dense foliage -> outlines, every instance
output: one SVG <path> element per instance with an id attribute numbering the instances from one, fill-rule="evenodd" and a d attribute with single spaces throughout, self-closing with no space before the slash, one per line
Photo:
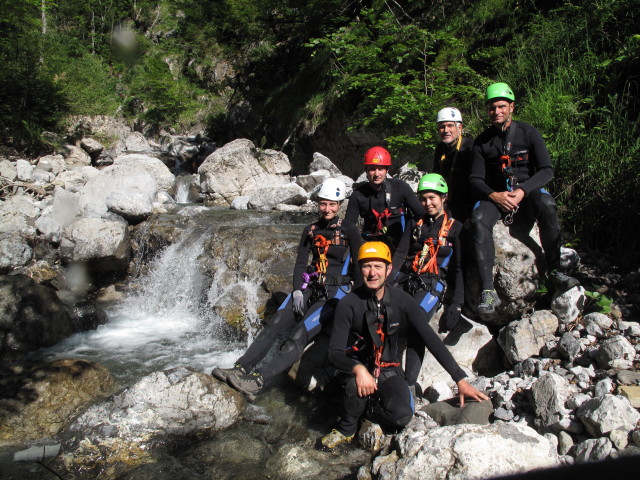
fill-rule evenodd
<path id="1" fill-rule="evenodd" d="M 67 115 L 122 114 L 149 128 L 206 128 L 221 141 L 240 135 L 251 137 L 258 145 L 296 149 L 296 139 L 322 128 L 337 111 L 350 121 L 349 127 L 379 137 L 398 157 L 417 161 L 430 157 L 435 141 L 434 112 L 451 103 L 463 110 L 469 133 L 478 134 L 486 123 L 481 91 L 491 81 L 507 81 L 515 89 L 517 118 L 533 123 L 543 133 L 555 163 L 556 175 L 552 188 L 561 208 L 564 224 L 573 237 L 594 248 L 614 248 L 637 256 L 640 221 L 638 158 L 640 154 L 638 75 L 640 60 L 640 3 L 635 0 L 464 0 L 460 2 L 371 0 L 229 0 L 206 2 L 193 0 L 2 0 L 0 12 L 0 118 L 2 144 L 33 152 L 46 148 L 41 131 L 61 129 Z"/>

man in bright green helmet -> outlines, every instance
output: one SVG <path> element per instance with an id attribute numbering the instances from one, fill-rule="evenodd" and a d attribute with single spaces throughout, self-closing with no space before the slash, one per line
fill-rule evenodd
<path id="1" fill-rule="evenodd" d="M 558 290 L 564 291 L 578 285 L 578 281 L 560 270 L 561 231 L 555 202 L 552 197 L 543 187 L 551 181 L 553 174 L 551 159 L 541 135 L 536 128 L 527 123 L 513 120 L 515 96 L 511 88 L 505 83 L 494 83 L 487 88 L 485 101 L 491 126 L 479 135 L 474 143 L 470 180 L 481 199 L 473 210 L 471 221 L 476 261 L 481 282 L 482 292 L 477 311 L 481 314 L 492 314 L 501 302 L 493 286 L 493 266 L 495 258 L 495 250 L 492 234 L 493 228 L 500 218 L 508 225 L 516 221 L 522 225 L 531 226 L 537 221 L 548 270 L 548 280 Z"/>

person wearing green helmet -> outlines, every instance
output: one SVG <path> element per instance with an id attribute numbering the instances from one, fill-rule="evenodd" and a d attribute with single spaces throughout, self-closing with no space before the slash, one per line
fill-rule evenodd
<path id="1" fill-rule="evenodd" d="M 448 202 L 449 207 L 454 217 L 463 223 L 468 219 L 477 200 L 474 190 L 470 188 L 469 178 L 474 138 L 463 133 L 463 120 L 460 111 L 452 106 L 440 110 L 436 117 L 437 133 L 441 140 L 436 146 L 434 154 L 433 173 L 441 174 L 446 180 L 449 187 Z"/>
<path id="2" fill-rule="evenodd" d="M 493 314 L 501 302 L 493 284 L 493 266 L 495 259 L 495 250 L 492 234 L 493 228 L 501 217 L 506 225 L 516 222 L 514 227 L 527 233 L 537 220 L 548 271 L 548 280 L 557 291 L 564 291 L 579 285 L 578 280 L 567 275 L 560 267 L 561 232 L 555 200 L 544 188 L 553 178 L 552 162 L 544 141 L 538 130 L 528 123 L 513 120 L 515 97 L 512 89 L 505 83 L 495 83 L 487 87 L 485 101 L 491 126 L 479 135 L 474 143 L 470 182 L 481 198 L 472 211 L 471 222 L 475 255 L 482 291 L 477 308 L 480 314 Z"/>
<path id="3" fill-rule="evenodd" d="M 427 314 L 426 321 L 430 320 L 441 304 L 445 305 L 440 319 L 439 330 L 445 332 L 453 329 L 459 323 L 464 295 L 463 279 L 461 265 L 461 249 L 460 234 L 462 230 L 462 224 L 453 218 L 447 208 L 448 184 L 441 175 L 432 173 L 421 176 L 417 189 L 417 196 L 424 210 L 423 214 L 418 218 L 410 221 L 399 244 L 393 259 L 396 275 L 394 282 L 413 297 Z M 416 385 L 425 351 L 424 345 L 420 343 L 418 335 L 410 335 L 407 347 L 405 366 L 405 374 L 409 386 Z"/>

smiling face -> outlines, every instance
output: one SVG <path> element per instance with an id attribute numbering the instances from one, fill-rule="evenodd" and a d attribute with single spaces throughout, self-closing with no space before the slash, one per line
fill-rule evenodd
<path id="1" fill-rule="evenodd" d="M 367 165 L 365 168 L 366 173 L 366 177 L 368 181 L 371 186 L 377 189 L 381 187 L 385 180 L 388 172 L 388 167 L 384 166 L 372 165 Z"/>
<path id="2" fill-rule="evenodd" d="M 494 127 L 501 129 L 509 126 L 511 120 L 511 116 L 514 110 L 514 103 L 503 99 L 500 99 L 487 103 L 487 110 L 490 121 Z"/>
<path id="3" fill-rule="evenodd" d="M 360 262 L 360 267 L 365 286 L 371 290 L 376 294 L 384 291 L 383 287 L 387 278 L 391 272 L 392 265 L 382 260 L 374 259 L 368 259 Z"/>
<path id="4" fill-rule="evenodd" d="M 438 193 L 431 191 L 427 191 L 419 194 L 418 196 L 419 200 L 427 214 L 432 217 L 436 217 L 442 214 L 444 206 L 444 197 Z"/>
<path id="5" fill-rule="evenodd" d="M 319 199 L 318 209 L 321 218 L 327 221 L 331 220 L 336 217 L 338 211 L 340 207 L 340 202 L 323 199 Z"/>
<path id="6" fill-rule="evenodd" d="M 458 140 L 458 139 L 462 133 L 462 124 L 459 122 L 447 121 L 445 122 L 439 122 L 437 125 L 437 131 L 440 138 L 443 143 L 447 144 L 451 144 Z"/>

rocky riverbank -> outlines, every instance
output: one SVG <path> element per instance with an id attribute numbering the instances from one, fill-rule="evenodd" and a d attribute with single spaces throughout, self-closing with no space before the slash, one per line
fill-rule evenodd
<path id="1" fill-rule="evenodd" d="M 253 406 L 207 374 L 181 367 L 151 372 L 130 384 L 118 386 L 107 369 L 91 361 L 74 359 L 25 363 L 25 354 L 106 322 L 103 305 L 139 288 L 124 280 L 147 270 L 149 263 L 191 227 L 209 222 L 209 206 L 270 212 L 269 221 L 248 226 L 230 218 L 211 231 L 192 268 L 235 289 L 220 288 L 192 298 L 224 319 L 232 336 L 252 335 L 268 317 L 277 294 L 287 292 L 299 229 L 290 221 L 307 222 L 314 210 L 313 191 L 327 177 L 338 177 L 352 184 L 325 156 L 315 154 L 308 175 L 291 176 L 287 157 L 280 152 L 256 149 L 250 141 L 241 139 L 216 149 L 204 138 L 169 137 L 152 142 L 120 125 L 114 128 L 106 119 L 83 120 L 74 131 L 82 133 L 60 153 L 35 159 L 1 159 L 0 300 L 2 307 L 0 354 L 6 363 L 1 376 L 0 456 L 8 460 L 17 450 L 36 445 L 56 445 L 45 464 L 64 478 L 265 478 L 416 478 L 484 478 L 546 467 L 640 454 L 640 327 L 638 315 L 640 272 L 620 273 L 602 258 L 563 249 L 563 262 L 583 284 L 559 295 L 541 289 L 540 272 L 544 269 L 535 231 L 523 241 L 501 225 L 493 233 L 498 250 L 494 274 L 503 305 L 492 317 L 477 318 L 473 301 L 478 285 L 472 273 L 467 279 L 466 319 L 443 338 L 476 387 L 488 393 L 492 404 L 470 404 L 461 412 L 443 401 L 453 396 L 450 379 L 427 354 L 419 381 L 424 392 L 412 423 L 400 434 L 386 434 L 376 425 L 366 422 L 358 435 L 360 448 L 334 455 L 315 451 L 314 441 L 330 427 L 335 410 L 326 396 L 325 379 L 308 353 L 289 375 L 307 394 L 289 394 L 274 407 L 271 398 L 288 389 L 278 384 Z M 187 173 L 187 200 L 198 205 L 177 203 L 177 177 L 191 161 L 200 165 L 197 173 Z M 232 449 L 242 460 L 229 472 L 224 452 Z M 42 470 L 29 477 L 21 470 L 13 476 L 2 469 L 6 478 L 41 478 Z M 46 452 L 44 448 L 21 456 L 39 460 Z M 286 414 L 291 404 L 303 411 L 301 418 Z M 106 148 L 96 138 L 117 138 Z M 246 428 L 252 435 L 238 435 L 238 428 Z M 411 181 L 416 172 L 401 171 Z"/>

